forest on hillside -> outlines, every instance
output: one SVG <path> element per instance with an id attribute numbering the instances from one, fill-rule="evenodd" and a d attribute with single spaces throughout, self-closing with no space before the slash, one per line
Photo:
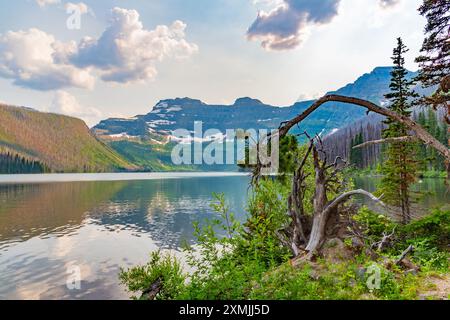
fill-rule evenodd
<path id="1" fill-rule="evenodd" d="M 15 156 L 39 162 L 47 169 L 43 171 L 60 172 L 107 172 L 134 169 L 131 165 L 113 150 L 95 137 L 83 121 L 75 118 L 56 114 L 38 112 L 31 109 L 0 104 L 0 154 L 4 156 L 0 159 L 9 159 L 8 154 L 13 156 L 14 160 L 9 160 L 4 166 L 16 161 Z M 16 168 L 25 167 L 20 165 L 21 159 Z M 27 170 L 19 173 L 27 173 Z"/>
<path id="2" fill-rule="evenodd" d="M 38 161 L 29 159 L 25 157 L 20 156 L 17 154 L 14 155 L 10 153 L 0 153 L 0 174 L 28 174 L 45 173 L 51 170 Z"/>
<path id="3" fill-rule="evenodd" d="M 327 152 L 331 158 L 341 157 L 345 159 L 349 159 L 350 164 L 356 169 L 369 169 L 375 172 L 378 166 L 383 163 L 383 144 L 370 144 L 360 148 L 354 148 L 368 142 L 382 139 L 382 132 L 386 127 L 383 122 L 385 118 L 376 114 L 371 115 L 356 122 L 329 135 L 324 138 L 324 144 Z M 436 111 L 430 108 L 425 108 L 421 107 L 413 111 L 412 118 L 443 144 L 449 147 L 448 143 L 449 139 L 445 117 L 446 110 L 442 108 Z M 442 172 L 446 171 L 444 157 L 434 149 L 419 143 L 417 146 L 417 158 L 420 163 L 420 169 L 422 173 L 434 171 L 438 172 Z"/>

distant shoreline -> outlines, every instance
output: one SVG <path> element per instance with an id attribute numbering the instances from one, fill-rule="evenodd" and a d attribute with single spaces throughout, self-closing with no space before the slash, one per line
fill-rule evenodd
<path id="1" fill-rule="evenodd" d="M 94 173 L 44 174 L 28 174 L 6 175 L 0 175 L 0 184 L 47 183 L 70 182 L 110 181 L 125 181 L 148 180 L 162 180 L 173 179 L 196 178 L 221 177 L 250 176 L 250 173 L 242 172 L 152 172 L 150 173 Z"/>

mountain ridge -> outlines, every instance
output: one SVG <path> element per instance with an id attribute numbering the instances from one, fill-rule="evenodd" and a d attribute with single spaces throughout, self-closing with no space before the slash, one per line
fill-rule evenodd
<path id="1" fill-rule="evenodd" d="M 17 107 L 0 103 L 0 150 L 0 154 L 7 155 L 12 161 L 31 162 L 37 162 L 52 172 L 103 172 L 119 170 L 128 170 L 136 168 L 107 145 L 97 139 L 82 120 L 72 117 L 50 113 L 45 113 L 26 107 Z"/>
<path id="2" fill-rule="evenodd" d="M 232 105 L 207 104 L 199 99 L 185 97 L 161 100 L 146 114 L 126 119 L 117 118 L 104 120 L 92 128 L 93 133 L 118 152 L 124 154 L 133 154 L 129 161 L 142 161 L 143 149 L 155 153 L 148 159 L 153 166 L 155 159 L 163 167 L 170 159 L 169 153 L 172 131 L 179 129 L 184 129 L 190 132 L 194 131 L 194 123 L 201 120 L 203 132 L 210 129 L 216 129 L 223 133 L 228 129 L 277 129 L 281 122 L 291 119 L 308 108 L 315 100 L 300 101 L 288 106 L 275 106 L 267 104 L 258 99 L 247 97 L 237 98 Z M 366 110 L 362 107 L 347 104 L 330 102 L 318 109 L 299 126 L 293 129 L 293 133 L 308 131 L 311 135 L 318 134 L 325 135 L 335 130 L 343 127 L 366 116 Z M 351 96 L 368 100 L 380 105 L 386 105 L 384 95 L 389 92 L 389 87 L 392 67 L 375 67 L 372 71 L 359 76 L 355 81 L 329 93 Z M 408 77 L 413 78 L 417 72 L 409 72 Z M 159 157 L 158 152 L 162 152 L 165 156 Z M 145 161 L 139 165 L 146 166 Z"/>

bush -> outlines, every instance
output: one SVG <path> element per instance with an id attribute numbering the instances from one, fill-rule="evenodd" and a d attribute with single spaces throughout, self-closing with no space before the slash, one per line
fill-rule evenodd
<path id="1" fill-rule="evenodd" d="M 404 227 L 404 233 L 408 238 L 413 239 L 422 239 L 426 238 L 430 245 L 441 246 L 447 246 L 450 242 L 450 210 L 433 210 L 432 213 L 419 220 L 414 221 L 408 225 Z"/>
<path id="2" fill-rule="evenodd" d="M 162 289 L 156 298 L 162 300 L 168 300 L 176 298 L 185 288 L 185 282 L 186 278 L 179 263 L 176 258 L 168 254 L 164 255 L 159 251 L 152 253 L 150 260 L 145 266 L 137 266 L 127 270 L 122 269 L 119 276 L 122 283 L 126 284 L 129 291 L 134 293 L 139 292 L 143 292 L 149 289 L 151 285 L 159 279 L 162 281 L 163 285 Z M 134 296 L 133 299 L 143 299 L 146 297 L 140 297 Z"/>

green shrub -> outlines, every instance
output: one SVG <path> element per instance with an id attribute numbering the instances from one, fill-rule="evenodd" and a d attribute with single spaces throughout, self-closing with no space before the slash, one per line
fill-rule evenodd
<path id="1" fill-rule="evenodd" d="M 432 213 L 418 220 L 412 222 L 404 227 L 404 233 L 407 237 L 411 239 L 416 238 L 426 238 L 430 245 L 441 246 L 447 246 L 450 242 L 450 210 L 433 210 Z"/>
<path id="2" fill-rule="evenodd" d="M 162 289 L 156 298 L 163 300 L 168 300 L 176 298 L 185 288 L 185 282 L 186 278 L 179 263 L 176 258 L 168 254 L 164 255 L 159 251 L 151 253 L 150 261 L 145 265 L 141 266 L 137 266 L 127 270 L 122 269 L 119 276 L 122 283 L 126 285 L 129 291 L 133 293 L 143 292 L 149 289 L 151 285 L 159 279 L 162 281 L 163 285 Z M 141 297 L 134 296 L 133 299 L 140 299 Z"/>

